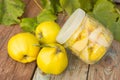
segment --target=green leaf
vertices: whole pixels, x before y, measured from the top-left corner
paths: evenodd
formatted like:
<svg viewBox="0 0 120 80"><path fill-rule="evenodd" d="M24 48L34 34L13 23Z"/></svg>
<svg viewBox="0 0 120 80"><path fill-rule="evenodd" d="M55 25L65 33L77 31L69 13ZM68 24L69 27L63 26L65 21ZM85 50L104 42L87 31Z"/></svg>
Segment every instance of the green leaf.
<svg viewBox="0 0 120 80"><path fill-rule="evenodd" d="M78 8L80 8L86 11L87 12L88 12L92 11L93 7L94 3L95 5L96 0L60 0L60 4L65 10L68 14L69 15L70 15Z"/></svg>
<svg viewBox="0 0 120 80"><path fill-rule="evenodd" d="M56 7L57 8L56 4L52 2L49 0L39 0L42 2L40 2L42 5L43 10L38 14L39 15L34 18L23 18L21 23L20 24L21 28L25 31L32 32L34 32L38 24L42 23L40 22L49 21L53 21L57 19L56 12L57 14L56 9L57 11Z"/></svg>
<svg viewBox="0 0 120 80"><path fill-rule="evenodd" d="M80 5L79 0L60 0L60 5L63 6L61 7L65 9L65 10L68 14L68 15L72 14L72 12L76 10L76 9L80 7Z"/></svg>
<svg viewBox="0 0 120 80"><path fill-rule="evenodd" d="M57 16L55 16L53 9L49 7L49 9L44 9L39 15L34 18L23 18L20 24L21 27L24 31L29 32L33 32L33 34L35 30L39 23L40 25L41 22L48 21L53 21L57 19Z"/></svg>
<svg viewBox="0 0 120 80"><path fill-rule="evenodd" d="M36 18L23 18L20 24L21 27L24 31L29 32L33 32L33 34L37 25L37 23Z"/></svg>
<svg viewBox="0 0 120 80"><path fill-rule="evenodd" d="M2 18L3 13L3 9L2 11L3 7L3 0L0 0L0 23Z"/></svg>
<svg viewBox="0 0 120 80"><path fill-rule="evenodd" d="M93 6L96 0L79 0L80 5L80 9L81 8L87 12L90 12L93 8Z"/></svg>
<svg viewBox="0 0 120 80"><path fill-rule="evenodd" d="M40 3L43 9L50 9L48 8L52 7L55 13L59 12L63 10L61 6L60 5L59 0L40 0Z"/></svg>
<svg viewBox="0 0 120 80"><path fill-rule="evenodd" d="M113 34L114 35L114 39L120 41L120 17L119 15L119 20L117 21L115 21L108 25L108 27Z"/></svg>
<svg viewBox="0 0 120 80"><path fill-rule="evenodd" d="M20 23L20 21L19 16L20 18L24 11L24 6L25 6L23 2L21 1L23 0L3 0L1 1L0 2L0 8L2 8L0 11L0 15L1 13L0 18L1 16L0 20L0 24L9 25Z"/></svg>
<svg viewBox="0 0 120 80"><path fill-rule="evenodd" d="M114 39L118 40L119 42L120 40L120 36L119 38L120 30L120 14L118 12L120 11L116 11L119 9L116 9L114 5L111 1L105 0L98 0L95 5L93 11L93 16L99 21L103 24L106 26L104 27L107 27L113 34L114 35Z"/></svg>
<svg viewBox="0 0 120 80"><path fill-rule="evenodd" d="M53 21L57 19L57 17L50 8L48 11L48 9L44 9L37 17L37 22L38 24L44 21L51 21L52 20Z"/></svg>
<svg viewBox="0 0 120 80"><path fill-rule="evenodd" d="M41 4L42 8L46 8L47 7L51 4L50 0L39 0L40 2L40 6Z"/></svg>
<svg viewBox="0 0 120 80"><path fill-rule="evenodd" d="M59 0L49 0L51 1L51 5L54 9L55 13L63 11L62 7L60 5Z"/></svg>

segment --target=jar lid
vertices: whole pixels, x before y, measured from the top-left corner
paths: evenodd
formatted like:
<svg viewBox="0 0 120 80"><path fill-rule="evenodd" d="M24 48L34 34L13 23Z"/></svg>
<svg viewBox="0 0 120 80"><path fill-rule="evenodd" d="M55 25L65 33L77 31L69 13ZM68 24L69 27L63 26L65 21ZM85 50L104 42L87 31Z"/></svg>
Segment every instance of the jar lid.
<svg viewBox="0 0 120 80"><path fill-rule="evenodd" d="M56 41L60 43L60 44L64 44L71 36L74 32L80 25L81 24L84 17L85 17L85 13L82 9L78 8L79 9L75 10L75 12L70 16L61 29L56 39Z"/></svg>

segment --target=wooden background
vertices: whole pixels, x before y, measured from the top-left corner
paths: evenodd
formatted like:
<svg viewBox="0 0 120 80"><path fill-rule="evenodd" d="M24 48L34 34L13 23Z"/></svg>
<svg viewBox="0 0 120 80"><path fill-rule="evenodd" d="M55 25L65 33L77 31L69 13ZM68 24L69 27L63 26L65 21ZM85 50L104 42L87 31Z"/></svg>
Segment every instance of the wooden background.
<svg viewBox="0 0 120 80"><path fill-rule="evenodd" d="M23 30L21 30L19 25L14 25L10 27L5 27L7 26L0 25L0 80L120 80L120 43L116 42L118 41L113 41L111 49L108 53L99 63L92 65L88 65L84 63L79 59L73 55L72 55L70 51L68 51L69 63L68 67L67 68L62 74L58 75L46 75L41 72L40 71L37 67L36 64L36 62L28 63L29 64L24 64L17 62L13 60L8 56L7 49L7 43L11 36L15 35L15 34L20 32ZM25 12L23 16L24 17L33 17L37 15L40 11L40 10L38 6L37 7L33 0L23 0L27 6L26 7ZM62 26L67 18L67 16L59 13L57 22Z"/></svg>

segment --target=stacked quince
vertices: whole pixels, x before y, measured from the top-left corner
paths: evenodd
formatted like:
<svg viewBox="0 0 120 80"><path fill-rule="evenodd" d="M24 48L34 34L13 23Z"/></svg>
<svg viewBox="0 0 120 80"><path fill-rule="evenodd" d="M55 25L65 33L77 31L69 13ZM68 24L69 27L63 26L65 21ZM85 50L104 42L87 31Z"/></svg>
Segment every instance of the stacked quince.
<svg viewBox="0 0 120 80"><path fill-rule="evenodd" d="M46 21L44 22L43 22L37 26L35 33L35 35L31 33L26 32L17 34L15 35L9 40L8 45L8 53L11 58L19 62L24 63L33 62L31 61L37 60L37 64L40 69L44 72L50 74L59 74L64 71L68 64L68 60L66 52L63 46L57 43L56 42L56 37L60 29L60 27L56 22L52 21Z"/></svg>

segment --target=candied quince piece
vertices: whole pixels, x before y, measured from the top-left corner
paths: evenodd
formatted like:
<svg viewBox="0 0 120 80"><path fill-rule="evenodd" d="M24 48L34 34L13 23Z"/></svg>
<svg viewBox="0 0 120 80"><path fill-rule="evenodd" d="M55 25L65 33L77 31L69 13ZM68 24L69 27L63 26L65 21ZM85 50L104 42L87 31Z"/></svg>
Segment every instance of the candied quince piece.
<svg viewBox="0 0 120 80"><path fill-rule="evenodd" d="M98 38L97 43L105 47L109 47L109 44L111 43L109 43L104 35L105 34L100 34Z"/></svg>
<svg viewBox="0 0 120 80"><path fill-rule="evenodd" d="M79 27L73 34L67 42L69 45L70 46L72 46L75 42L76 41L79 39L80 39L80 34L81 36L82 29Z"/></svg>
<svg viewBox="0 0 120 80"><path fill-rule="evenodd" d="M73 48L78 51L80 52L82 50L86 47L88 42L88 38L84 38L84 39L76 41L73 45L72 48Z"/></svg>
<svg viewBox="0 0 120 80"><path fill-rule="evenodd" d="M87 47L79 54L81 55L79 55L82 60L87 63L89 63L89 54L88 47Z"/></svg>
<svg viewBox="0 0 120 80"><path fill-rule="evenodd" d="M93 47L93 51L90 56L90 60L93 61L97 61L102 58L106 51L106 48L104 46L96 45Z"/></svg>
<svg viewBox="0 0 120 80"><path fill-rule="evenodd" d="M87 28L89 32L90 32L94 31L97 26L97 22L89 18L88 17L85 24L85 28Z"/></svg>
<svg viewBox="0 0 120 80"><path fill-rule="evenodd" d="M97 28L92 32L91 33L89 36L89 40L93 42L96 42L98 38L102 31L102 28L100 27L98 28Z"/></svg>

